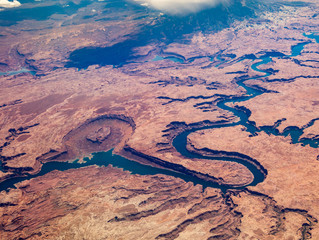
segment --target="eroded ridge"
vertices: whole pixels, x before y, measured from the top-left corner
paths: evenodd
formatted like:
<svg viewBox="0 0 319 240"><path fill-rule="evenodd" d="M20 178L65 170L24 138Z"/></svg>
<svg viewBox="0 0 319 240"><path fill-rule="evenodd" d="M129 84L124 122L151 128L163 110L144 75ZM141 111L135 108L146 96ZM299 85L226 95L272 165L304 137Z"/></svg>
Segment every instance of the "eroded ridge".
<svg viewBox="0 0 319 240"><path fill-rule="evenodd" d="M241 107L234 104L252 99L265 93L272 92L260 87L250 86L245 83L248 80L255 80L261 78L266 78L277 72L275 71L270 71L270 69L260 70L261 65L273 62L273 58L289 57L299 55L303 48L296 50L294 45L292 49L293 54L288 56L277 52L265 52L260 58L262 61L252 64L251 69L265 74L252 77L245 75L235 78L234 80L237 85L242 87L246 90L246 94L239 96L225 96L217 100L216 105L220 108L231 112L240 120L236 122L220 123L221 122L212 123L206 122L206 126L200 127L201 123L197 124L193 124L193 128L185 123L171 123L172 127L168 126L167 132L171 132L172 133L163 135L168 138L168 142L166 144L171 144L175 147L177 151L190 158L201 158L208 157L210 154L212 160L215 159L211 156L226 157L230 157L232 161L237 161L240 159L253 165L247 166L253 173L255 178L253 183L250 185L255 185L263 181L268 171L256 160L250 157L240 153L214 150L208 149L196 149L191 144L187 144L190 148L186 149L187 141L187 135L198 130L218 128L231 127L238 125L243 125L243 130L250 133L252 137L263 131L268 134L272 134L276 136L286 136L290 135L293 144L300 143L304 145L308 144L312 147L317 148L319 145L316 136L309 138L300 138L306 128L311 127L318 118L312 120L307 124L301 128L291 126L287 127L280 133L276 128L286 119L282 119L276 122L272 127L266 126L257 127L255 122L248 120L251 114L250 110L242 106ZM307 42L298 45L304 46L311 42ZM233 107L229 106L229 103L233 104ZM165 143L160 143L164 146L166 146ZM173 135L175 140L171 140ZM174 128L180 129L176 131Z"/></svg>
<svg viewBox="0 0 319 240"><path fill-rule="evenodd" d="M23 157L26 153L21 153L14 156L1 156L2 169L10 174L6 175L1 179L2 181L6 180L8 181L1 184L1 189L5 189L13 186L13 183L17 182L21 179L16 180L9 180L13 178L22 177L22 179L28 179L42 175L48 172L47 168L41 171L43 164L51 162L64 162L74 159L86 157L95 152L102 151L106 151L116 147L119 149L123 146L130 135L131 135L135 128L135 124L132 119L123 115L116 115L102 115L92 119L90 119L78 127L70 131L62 140L63 144L61 149L51 149L47 152L37 157L36 160L38 162L37 169L31 168L20 168L7 166L10 161L14 159ZM17 138L25 137L30 132L26 131L31 127L35 127L40 124L36 124L26 127L21 127L17 129L9 129L10 134L6 139L7 141L0 148L0 152ZM64 163L65 169L72 168L72 164ZM101 137L101 130L105 129L105 134ZM92 141L92 137L98 138L100 140ZM51 164L54 171L54 166Z"/></svg>
<svg viewBox="0 0 319 240"><path fill-rule="evenodd" d="M1 169L5 171L12 173L10 174L5 176L1 178L0 177L0 182L10 177L14 176L18 176L23 174L29 171L33 171L34 169L30 167L13 167L7 166L7 163L14 159L18 158L25 155L27 153L23 152L22 152L13 156L5 156L1 154L4 148L10 145L13 141L17 140L18 141L23 141L30 137L29 133L30 133L28 130L39 125L39 123L37 123L32 125L16 128L12 128L8 130L9 134L5 139L5 141L1 147L0 145L0 155Z"/></svg>
<svg viewBox="0 0 319 240"><path fill-rule="evenodd" d="M249 226L245 224L242 224L242 237L247 237L258 234L256 235L262 239L268 236L272 236L276 238L283 238L296 234L301 240L312 239L312 234L311 232L313 228L319 221L307 211L303 209L291 208L286 208L280 205L271 197L265 194L255 191L246 189L246 190L238 192L239 191L230 191L229 195L236 207L236 210L240 211L243 215L242 221L245 222L247 220L247 214L252 213L255 215L251 220L259 217L257 216L263 215L263 221L257 221L255 226ZM255 207L249 209L245 207L252 204L253 203ZM254 230L254 233L250 232Z"/></svg>
<svg viewBox="0 0 319 240"><path fill-rule="evenodd" d="M10 50L1 51L0 69L7 71L12 67L23 66L37 71L35 77L26 72L1 78L1 83L9 99L2 98L0 107L4 117L3 139L8 140L1 148L5 172L28 177L16 180L16 189L10 189L12 185L0 189L8 190L0 192L0 235L10 239L81 239L85 238L135 239L142 236L148 239L316 239L319 233L316 219L319 215L317 193L312 189L318 189L318 121L317 111L316 86L318 64L317 35L307 32L317 28L318 17L316 3L284 3L279 11L266 11L264 15L234 23L232 27L212 33L210 28L206 31L188 34L203 26L196 17L170 25L169 17L153 15L146 20L141 11L115 11L117 2L108 4L97 2L71 15L56 14L47 16L45 22L29 20L40 34L33 34L34 29L25 29L26 22L5 28L1 40ZM283 111L278 116L272 113L278 105L280 110L297 109L293 114ZM130 173L111 167L83 167L94 164L101 166L111 164ZM41 124L28 130L11 126L30 126L37 121ZM129 160L105 151L114 147L114 152L135 161ZM243 1L233 1L239 4L239 11L247 9ZM52 128L56 130L52 138L44 138ZM208 23L214 23L215 15L209 13ZM104 20L104 11L108 11L110 19ZM38 146L41 141L53 147ZM151 42L160 36L162 42ZM213 168L219 169L224 173L219 175ZM196 20L196 28L188 27ZM92 158L82 158L93 152ZM77 162L65 162L80 157ZM174 38L183 35L181 42ZM28 162L31 151L35 153ZM132 6L127 2L124 8ZM9 129L9 138L5 139Z"/></svg>
<svg viewBox="0 0 319 240"><path fill-rule="evenodd" d="M1 192L7 197L1 198L1 233L7 238L39 238L54 239L57 235L77 238L78 234L83 234L82 230L92 237L98 234L99 238L107 236L114 239L120 236L130 238L130 234L135 231L149 239L174 239L178 237L186 238L192 236L202 239L229 237L234 240L239 233L238 229L241 214L235 211L231 203L225 200L218 190L208 189L203 193L200 186L194 186L178 179L163 175L151 176L143 176L133 175L116 168L108 167L96 167L92 166L75 170L68 170L63 172L53 171L45 176L36 178L19 184L17 189L11 189L9 193ZM164 218L163 224L158 225L153 219ZM75 191L82 194L76 197L72 195ZM197 232L191 231L194 227L202 230ZM81 227L77 229L76 220ZM63 189L64 195L58 194ZM60 231L54 231L57 227ZM98 209L95 204L99 203ZM44 226L43 221L47 222ZM55 226L54 230L51 226ZM90 225L89 229L85 230Z"/></svg>

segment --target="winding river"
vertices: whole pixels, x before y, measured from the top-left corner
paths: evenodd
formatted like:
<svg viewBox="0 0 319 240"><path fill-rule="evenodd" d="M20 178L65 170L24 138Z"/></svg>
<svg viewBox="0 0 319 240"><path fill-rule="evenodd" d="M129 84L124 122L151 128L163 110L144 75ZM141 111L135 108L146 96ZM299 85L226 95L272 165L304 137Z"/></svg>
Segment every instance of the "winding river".
<svg viewBox="0 0 319 240"><path fill-rule="evenodd" d="M187 182L191 182L202 185L204 190L207 187L218 188L225 192L228 189L241 189L250 186L254 186L263 181L267 172L258 162L245 155L225 152L227 156L221 157L206 156L196 153L188 151L186 147L187 138L190 133L200 130L207 129L231 127L238 125L243 126L250 134L255 135L261 131L278 136L286 136L290 135L293 143L301 143L316 148L319 146L318 140L314 139L300 139L304 129L313 125L315 121L319 119L315 119L308 123L304 128L292 127L286 128L283 132L279 132L275 126L270 126L256 127L254 122L249 121L250 113L248 109L237 107L231 107L227 104L233 106L237 103L249 100L266 92L266 90L259 88L246 85L245 81L269 76L273 73L268 69L262 71L259 67L271 62L273 58L291 57L300 55L305 45L312 42L304 42L291 47L291 55L285 55L281 53L272 52L268 52L256 59L251 68L261 74L253 77L243 76L237 78L236 84L245 89L246 94L239 96L228 96L221 99L217 102L217 106L222 109L233 113L234 116L238 117L239 121L230 123L224 122L211 126L194 128L191 130L184 131L175 137L173 141L173 145L177 151L185 157L190 158L197 158L213 160L219 160L236 162L241 164L248 168L254 176L254 180L251 183L241 187L229 185L221 185L203 180L197 177L188 175L167 169L163 169L141 164L137 162L129 160L120 156L112 154L112 150L105 152L100 152L94 153L91 159L85 158L84 164L78 161L70 162L50 162L43 164L41 171L35 175L31 175L9 179L0 184L0 190L7 190L10 188L14 188L14 184L24 180L30 179L41 176L54 170L64 170L78 168L91 165L106 166L111 164L115 167L122 168L129 171L133 174L148 175L163 174L172 176L183 179ZM218 66L227 61L219 57L218 59L222 62ZM167 57L165 58L180 62L180 59L174 59ZM164 59L159 56L154 61ZM246 161L242 158L249 159L253 161ZM313 35L304 35L312 37L313 39ZM245 59L251 59L249 56Z"/></svg>

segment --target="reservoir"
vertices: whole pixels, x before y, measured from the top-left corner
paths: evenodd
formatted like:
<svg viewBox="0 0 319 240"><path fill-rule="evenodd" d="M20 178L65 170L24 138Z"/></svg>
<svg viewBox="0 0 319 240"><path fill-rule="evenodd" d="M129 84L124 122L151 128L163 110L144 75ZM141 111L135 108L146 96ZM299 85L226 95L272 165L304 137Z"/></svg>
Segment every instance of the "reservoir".
<svg viewBox="0 0 319 240"><path fill-rule="evenodd" d="M227 103L233 103L231 106L236 103L246 101L262 94L267 91L262 89L251 87L245 84L245 80L256 79L269 76L271 73L266 70L261 70L259 67L268 63L272 62L272 58L279 57L283 57L283 54L269 52L260 57L255 59L256 62L251 65L251 69L263 74L252 77L243 76L236 78L236 84L245 89L246 93L241 96L227 96L221 99L217 102L217 106L224 110L232 112L234 116L238 117L240 121L228 123L219 123L213 126L199 128L195 128L183 132L176 136L173 141L173 145L178 152L187 158L195 158L213 160L232 161L243 165L249 169L254 176L254 180L249 184L245 186L220 185L216 183L206 181L196 177L179 172L167 169L158 168L138 163L117 155L113 155L111 150L107 152L101 152L93 153L91 159L85 158L85 163L79 163L79 161L69 162L52 162L44 163L40 172L35 175L31 175L9 179L0 184L0 190L6 190L15 186L14 184L24 180L31 179L45 174L54 170L58 170L62 171L91 165L106 166L110 164L115 167L122 168L129 171L133 174L147 175L164 174L179 178L191 183L202 185L204 190L207 187L218 188L225 192L228 189L241 189L250 186L254 186L263 181L267 175L267 171L255 160L242 154L226 153L227 157L211 157L202 155L198 153L189 152L186 147L188 135L193 132L206 129L233 127L231 126L241 125L245 127L246 131L254 135L262 131L277 136L290 136L293 144L300 143L304 145L308 145L314 148L318 148L318 140L314 139L300 139L304 129L313 125L319 119L314 119L302 129L294 126L288 127L281 133L274 127L265 126L258 128L248 120L250 116L250 110L243 108L230 107ZM291 55L285 57L298 56L308 42L291 46L292 51ZM21 72L30 72L26 68L19 71L5 73L16 74ZM181 62L180 58L166 58L176 62ZM120 63L126 56L120 56L117 60ZM158 55L154 60L159 60L164 59ZM251 59L248 54L246 59Z"/></svg>

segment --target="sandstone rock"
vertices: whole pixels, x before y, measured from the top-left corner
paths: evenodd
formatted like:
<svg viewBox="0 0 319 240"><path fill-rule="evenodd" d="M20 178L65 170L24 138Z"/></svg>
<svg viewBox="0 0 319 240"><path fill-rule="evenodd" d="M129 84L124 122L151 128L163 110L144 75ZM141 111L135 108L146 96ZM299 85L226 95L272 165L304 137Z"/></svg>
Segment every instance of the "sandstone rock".
<svg viewBox="0 0 319 240"><path fill-rule="evenodd" d="M104 141L110 134L111 133L111 129L108 127L104 127L100 128L94 132L90 134L86 137L88 141L90 141L94 143L100 143Z"/></svg>

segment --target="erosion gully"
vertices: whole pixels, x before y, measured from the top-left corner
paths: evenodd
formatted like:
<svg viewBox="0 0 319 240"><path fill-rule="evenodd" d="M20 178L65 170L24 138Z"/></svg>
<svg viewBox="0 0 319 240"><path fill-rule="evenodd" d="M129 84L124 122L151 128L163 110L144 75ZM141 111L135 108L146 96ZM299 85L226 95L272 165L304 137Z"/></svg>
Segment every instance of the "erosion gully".
<svg viewBox="0 0 319 240"><path fill-rule="evenodd" d="M202 185L204 190L207 187L219 188L224 192L230 189L242 189L250 186L254 186L261 182L265 179L267 171L256 161L245 161L245 157L250 160L249 156L242 155L239 159L238 154L224 152L227 156L219 157L204 155L196 152L192 152L187 149L187 139L188 135L194 132L206 129L223 128L231 127L239 125L253 136L260 132L265 132L277 136L290 136L292 144L300 143L314 148L318 148L318 140L301 138L304 129L313 125L315 121L319 119L314 119L305 126L301 128L294 126L287 127L282 133L276 128L280 125L281 120L274 124L274 126L268 126L256 127L255 122L249 121L250 113L248 109L236 106L237 103L246 101L267 92L267 90L245 84L247 80L266 78L272 74L272 69L261 70L259 67L273 61L273 58L285 58L294 57L300 55L305 45L311 43L310 41L291 46L291 55L286 55L276 52L267 52L255 59L251 59L251 55L237 60L250 59L255 62L251 65L251 69L260 73L259 75L252 77L245 75L235 78L237 85L245 89L246 93L241 96L228 96L221 99L216 103L219 108L230 112L239 119L238 122L222 123L210 126L195 128L188 130L182 132L174 138L173 145L180 154L187 158L191 158L228 161L236 162L243 165L248 168L254 176L254 181L244 186L219 184L210 181L206 181L195 176L188 175L168 169L158 168L133 161L112 153L113 149L109 151L93 153L92 159L86 158L81 163L77 160L72 162L52 162L44 163L41 170L38 174L8 179L0 184L0 190L9 190L9 188L14 188L14 184L26 180L41 176L52 171L57 170L63 171L92 165L105 166L110 164L116 167L129 171L133 174L147 175L164 174L183 179L187 182L191 182ZM214 66L217 67L228 61L220 57L221 63ZM316 39L316 35L311 34L303 36ZM166 59L174 60L174 57L166 57ZM164 59L159 56L159 60Z"/></svg>

